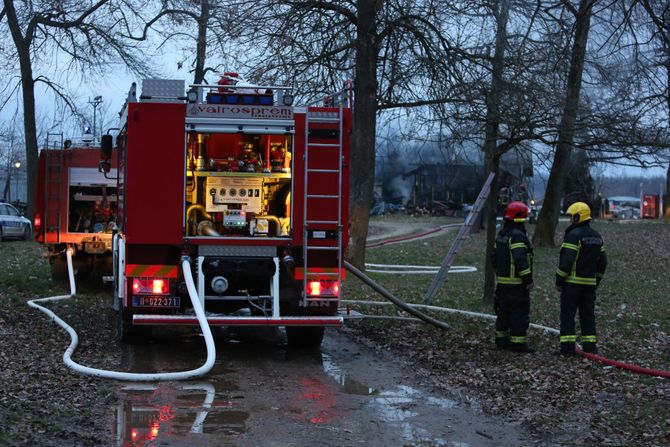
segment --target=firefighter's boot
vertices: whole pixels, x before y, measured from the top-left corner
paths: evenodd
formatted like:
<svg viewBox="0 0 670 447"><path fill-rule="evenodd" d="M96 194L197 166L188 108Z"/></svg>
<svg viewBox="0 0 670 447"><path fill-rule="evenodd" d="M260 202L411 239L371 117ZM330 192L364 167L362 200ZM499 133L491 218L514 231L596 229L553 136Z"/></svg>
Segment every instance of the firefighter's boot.
<svg viewBox="0 0 670 447"><path fill-rule="evenodd" d="M562 342L559 349L554 354L568 356L576 354L575 349L575 343L573 342Z"/></svg>
<svg viewBox="0 0 670 447"><path fill-rule="evenodd" d="M598 352L597 348L596 343L590 342L583 342L583 351L586 353L597 354Z"/></svg>
<svg viewBox="0 0 670 447"><path fill-rule="evenodd" d="M495 345L497 350L504 350L508 349L509 345L509 338L507 337L496 337L495 341Z"/></svg>

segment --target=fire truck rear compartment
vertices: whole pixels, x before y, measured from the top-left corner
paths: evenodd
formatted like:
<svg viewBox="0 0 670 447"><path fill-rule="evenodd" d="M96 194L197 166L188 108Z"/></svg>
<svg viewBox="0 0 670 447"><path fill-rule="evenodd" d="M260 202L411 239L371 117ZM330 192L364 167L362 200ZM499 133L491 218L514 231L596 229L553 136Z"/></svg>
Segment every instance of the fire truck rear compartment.
<svg viewBox="0 0 670 447"><path fill-rule="evenodd" d="M187 137L185 209L185 236L190 237L267 237L288 238L291 230L291 191L292 187L291 158L293 140L291 135L258 134L254 135L188 132Z"/></svg>

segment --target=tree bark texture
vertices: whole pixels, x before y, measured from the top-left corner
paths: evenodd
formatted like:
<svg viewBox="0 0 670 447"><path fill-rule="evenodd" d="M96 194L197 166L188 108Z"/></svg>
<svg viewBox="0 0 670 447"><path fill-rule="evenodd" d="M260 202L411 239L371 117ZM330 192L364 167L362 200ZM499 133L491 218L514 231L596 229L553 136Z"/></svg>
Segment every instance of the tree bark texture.
<svg viewBox="0 0 670 447"><path fill-rule="evenodd" d="M666 84L666 102L667 108L666 112L670 118L670 8L665 8L663 19L665 30L664 38L665 54ZM665 194L663 202L664 209L663 214L666 219L670 219L670 162L669 162L666 175L666 183Z"/></svg>
<svg viewBox="0 0 670 447"><path fill-rule="evenodd" d="M24 129L26 164L27 200L26 216L32 220L35 212L35 198L38 151L35 105L34 82L30 49L31 35L23 36L14 5L13 0L4 0L6 18L17 52L21 77L22 99L24 118ZM33 32L34 28L29 27L26 33Z"/></svg>
<svg viewBox="0 0 670 447"><path fill-rule="evenodd" d="M485 257L484 288L483 301L487 304L493 304L495 282L495 273L491 264L491 256L496 235L496 207L499 194L498 187L498 180L500 156L497 143L499 134L500 118L500 104L504 86L504 81L503 77L505 52L507 43L507 34L506 29L509 16L509 0L500 0L497 5L496 18L497 22L495 50L492 68L491 84L487 99L487 109L485 129L485 141L484 145L486 173L493 172L495 176L491 185L490 193L485 206L486 246Z"/></svg>
<svg viewBox="0 0 670 447"><path fill-rule="evenodd" d="M532 243L537 246L554 246L554 235L560 212L562 198L574 140L575 126L579 110L580 95L585 56L593 4L594 0L580 0L579 7L576 17L575 30L564 105L558 132L558 141L541 211L539 215Z"/></svg>
<svg viewBox="0 0 670 447"><path fill-rule="evenodd" d="M353 130L350 166L350 225L349 232L350 238L347 258L351 264L360 269L364 269L366 237L368 232L369 214L373 197L375 162L376 98L378 84L376 71L378 55L378 42L375 25L378 2L374 0L357 0L358 16L356 46L356 71L354 83L355 100L353 113L355 126Z"/></svg>
<svg viewBox="0 0 670 447"><path fill-rule="evenodd" d="M194 84L202 84L204 79L205 72L204 71L206 58L207 42L207 34L210 16L210 11L209 0L201 0L201 9L197 24L198 30L196 44L196 54L194 74Z"/></svg>

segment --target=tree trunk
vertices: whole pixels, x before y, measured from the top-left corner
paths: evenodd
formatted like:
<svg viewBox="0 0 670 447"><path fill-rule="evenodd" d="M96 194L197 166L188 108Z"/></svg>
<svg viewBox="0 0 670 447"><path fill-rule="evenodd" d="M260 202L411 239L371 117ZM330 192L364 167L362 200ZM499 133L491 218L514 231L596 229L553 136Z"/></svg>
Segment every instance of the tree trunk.
<svg viewBox="0 0 670 447"><path fill-rule="evenodd" d="M21 76L23 109L24 113L24 130L26 163L27 203L26 216L32 220L35 212L35 197L38 150L36 124L34 83L30 53L30 36L23 37L13 1L4 0L6 18L18 55Z"/></svg>
<svg viewBox="0 0 670 447"><path fill-rule="evenodd" d="M201 9L197 24L198 29L196 45L196 56L194 74L194 84L201 84L204 79L204 69L206 60L207 38L207 32L210 15L209 0L201 0Z"/></svg>
<svg viewBox="0 0 670 447"><path fill-rule="evenodd" d="M579 110L579 104L583 70L591 16L593 0L580 0L576 19L574 40L568 77L564 107L558 131L558 142L546 189L542 210L539 215L535 232L533 238L533 244L537 246L554 246L554 235L558 220L565 183L565 179L568 172L570 157L574 140L575 126Z"/></svg>
<svg viewBox="0 0 670 447"><path fill-rule="evenodd" d="M495 281L494 271L490 261L496 234L496 208L498 196L498 180L500 157L497 144L500 121L500 102L504 87L503 82L504 60L507 41L506 27L509 16L509 0L500 0L498 4L499 9L496 13L497 24L495 50L492 68L491 86L487 98L487 109L484 146L486 174L493 172L495 176L491 185L491 191L485 206L486 242L483 302L487 304L493 304Z"/></svg>
<svg viewBox="0 0 670 447"><path fill-rule="evenodd" d="M491 263L494 242L496 237L497 209L497 203L499 195L499 185L498 181L500 161L499 156L487 157L486 165L487 167L486 173L494 172L495 176L492 181L490 192L485 205L485 211L484 215L486 230L485 268L484 275L485 276L483 302L489 305L493 304L495 288L495 272Z"/></svg>
<svg viewBox="0 0 670 447"><path fill-rule="evenodd" d="M664 41L666 56L665 64L666 72L666 92L666 103L667 107L666 114L670 115L670 9L666 7L663 18L666 32L662 35L666 36ZM670 219L670 163L669 161L666 177L666 183L665 194L663 197L663 202L664 210L661 211L666 219Z"/></svg>
<svg viewBox="0 0 670 447"><path fill-rule="evenodd" d="M349 233L350 239L347 259L357 268L364 270L366 237L368 232L369 214L373 196L375 163L376 100L377 86L377 75L376 71L378 52L377 36L375 31L377 0L357 0L358 22L356 44L356 70L354 84L355 103L353 113L355 126L353 130L350 166L350 224Z"/></svg>

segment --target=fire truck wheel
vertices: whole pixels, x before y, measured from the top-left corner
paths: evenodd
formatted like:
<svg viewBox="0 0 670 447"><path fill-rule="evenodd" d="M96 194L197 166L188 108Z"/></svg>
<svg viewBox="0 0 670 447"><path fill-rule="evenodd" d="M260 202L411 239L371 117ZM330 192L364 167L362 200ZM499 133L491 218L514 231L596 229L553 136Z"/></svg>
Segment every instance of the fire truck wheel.
<svg viewBox="0 0 670 447"><path fill-rule="evenodd" d="M51 275L52 279L56 282L63 282L68 280L68 272L67 263L65 255L59 255L50 258L50 263Z"/></svg>
<svg viewBox="0 0 670 447"><path fill-rule="evenodd" d="M289 347L308 348L317 348L321 345L324 335L324 327L286 327L286 334Z"/></svg>
<svg viewBox="0 0 670 447"><path fill-rule="evenodd" d="M138 344L147 342L151 339L152 330L152 326L136 326L132 324L132 313L123 308L119 311L118 320L118 334L122 341L129 344Z"/></svg>

